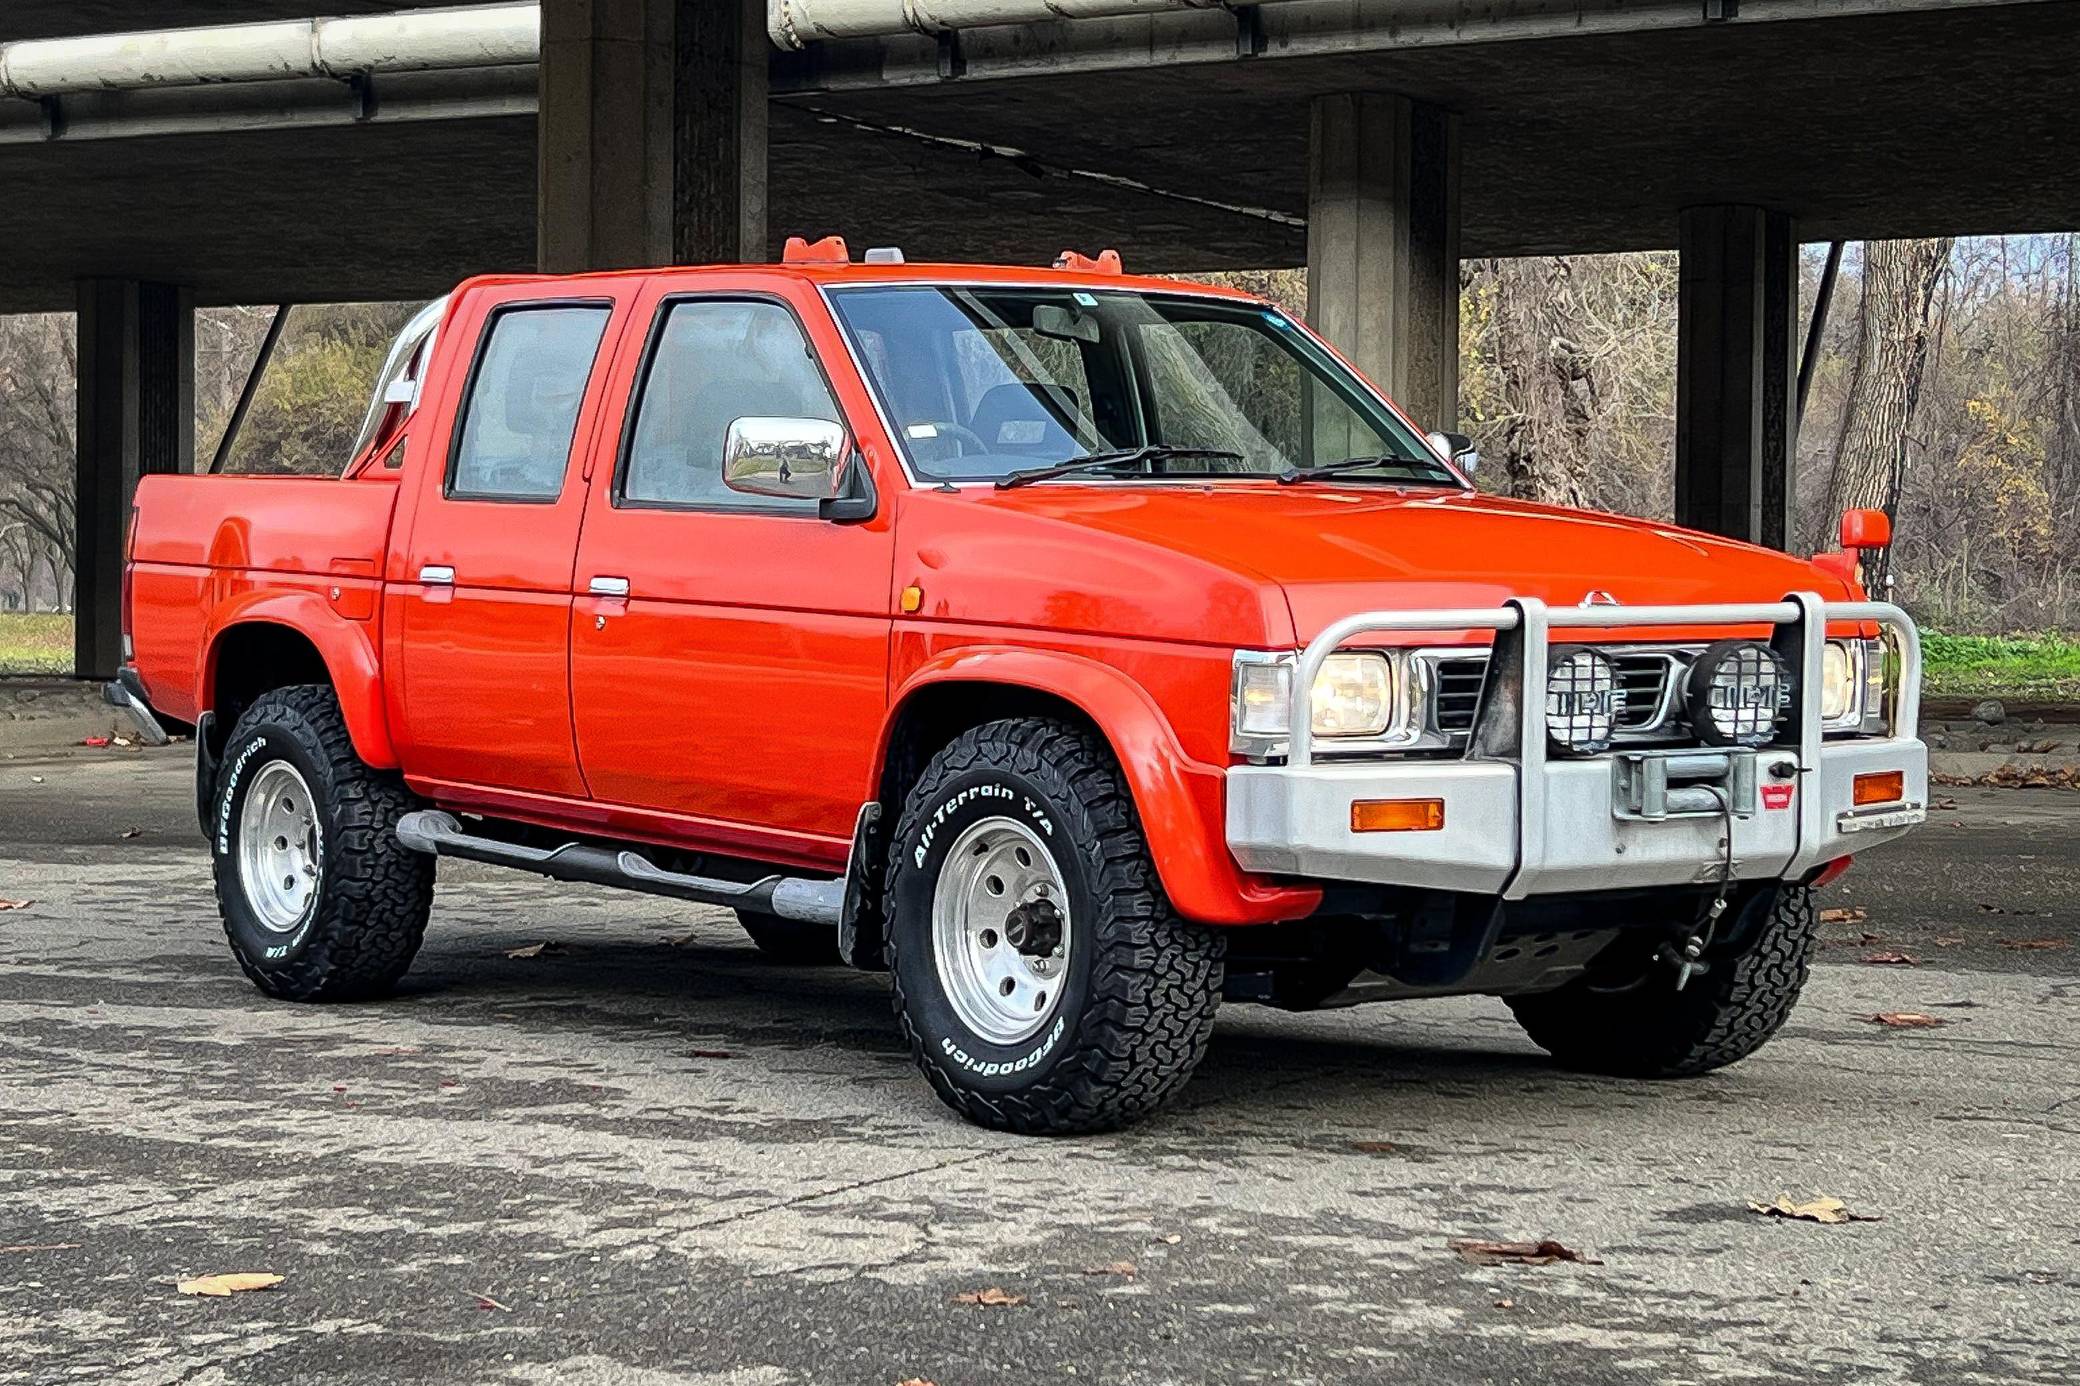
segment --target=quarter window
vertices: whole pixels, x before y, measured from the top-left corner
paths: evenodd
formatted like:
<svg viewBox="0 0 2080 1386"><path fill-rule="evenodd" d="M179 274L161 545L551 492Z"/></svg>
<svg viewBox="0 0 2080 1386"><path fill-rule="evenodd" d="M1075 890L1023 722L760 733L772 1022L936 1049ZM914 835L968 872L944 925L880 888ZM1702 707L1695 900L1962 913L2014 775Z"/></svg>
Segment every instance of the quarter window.
<svg viewBox="0 0 2080 1386"><path fill-rule="evenodd" d="M669 306L638 398L623 477L622 499L629 504L727 509L815 509L814 502L783 500L731 491L724 483L721 464L730 423L746 417L807 418L844 421L808 343L793 315L779 304L749 300L687 300Z"/></svg>
<svg viewBox="0 0 2080 1386"><path fill-rule="evenodd" d="M557 305L506 309L492 319L468 395L450 478L449 495L468 498L528 501L554 500L561 492L569 464L580 408L610 313L610 307Z"/></svg>

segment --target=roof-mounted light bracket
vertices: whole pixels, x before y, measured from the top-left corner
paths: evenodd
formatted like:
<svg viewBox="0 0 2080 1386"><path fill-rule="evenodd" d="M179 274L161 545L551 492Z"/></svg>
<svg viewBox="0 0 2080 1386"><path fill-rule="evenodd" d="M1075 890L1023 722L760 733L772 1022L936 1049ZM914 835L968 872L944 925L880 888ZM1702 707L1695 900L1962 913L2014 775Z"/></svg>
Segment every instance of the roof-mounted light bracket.
<svg viewBox="0 0 2080 1386"><path fill-rule="evenodd" d="M849 248L841 236L829 235L813 243L800 236L789 236L785 242L782 259L783 264L845 265L851 263Z"/></svg>
<svg viewBox="0 0 2080 1386"><path fill-rule="evenodd" d="M1065 249L1053 260L1053 269L1084 273L1119 275L1124 273L1121 256L1116 249L1105 249L1094 259L1074 250Z"/></svg>

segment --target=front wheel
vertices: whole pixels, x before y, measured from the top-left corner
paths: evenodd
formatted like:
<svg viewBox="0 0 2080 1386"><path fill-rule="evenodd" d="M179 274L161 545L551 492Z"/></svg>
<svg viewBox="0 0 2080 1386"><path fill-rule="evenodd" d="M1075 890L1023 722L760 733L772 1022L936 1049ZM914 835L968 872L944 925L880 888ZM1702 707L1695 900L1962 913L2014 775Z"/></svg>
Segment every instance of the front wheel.
<svg viewBox="0 0 2080 1386"><path fill-rule="evenodd" d="M1807 978L1818 938L1811 889L1786 885L1753 898L1744 911L1745 940L1678 991L1672 971L1660 964L1647 964L1643 976L1624 990L1600 989L1585 978L1551 992L1506 998L1528 1036L1563 1064L1586 1071L1632 1077L1683 1077L1704 1073L1743 1059L1758 1050L1785 1022Z"/></svg>
<svg viewBox="0 0 2080 1386"><path fill-rule="evenodd" d="M393 827L414 802L396 776L375 770L358 759L332 689L300 685L264 694L243 712L226 744L213 799L210 833L220 913L233 954L248 977L267 994L305 1002L356 999L384 993L403 975L419 947L431 906L434 860L399 843Z"/></svg>
<svg viewBox="0 0 2080 1386"><path fill-rule="evenodd" d="M997 721L964 733L933 758L909 796L889 848L890 955L896 1014L916 1061L944 1102L980 1126L1028 1134L1080 1133L1116 1128L1153 1110L1183 1084L1206 1051L1221 990L1225 941L1218 932L1179 919L1160 886L1132 801L1110 749L1083 728L1038 719Z"/></svg>

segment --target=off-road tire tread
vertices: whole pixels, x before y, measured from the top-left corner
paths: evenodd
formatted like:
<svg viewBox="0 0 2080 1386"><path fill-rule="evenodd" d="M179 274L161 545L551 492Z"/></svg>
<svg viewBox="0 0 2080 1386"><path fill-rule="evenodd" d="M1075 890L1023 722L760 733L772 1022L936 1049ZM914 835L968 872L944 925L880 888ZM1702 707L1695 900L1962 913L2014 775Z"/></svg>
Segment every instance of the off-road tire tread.
<svg viewBox="0 0 2080 1386"><path fill-rule="evenodd" d="M370 768L356 753L334 691L318 684L277 689L257 699L240 718L228 745L237 745L258 728L272 725L303 741L326 768L333 834L326 843L320 919L294 957L267 965L251 957L227 926L233 954L247 977L265 993L288 1000L318 1002L363 1000L387 994L406 972L421 944L432 903L435 859L404 847L393 831L399 818L419 805L397 775ZM231 856L219 861L215 882L221 905L227 892L241 890ZM230 766L228 756L216 790L220 803Z"/></svg>
<svg viewBox="0 0 2080 1386"><path fill-rule="evenodd" d="M1064 1052L1036 1084L1017 1094L984 1094L963 1087L912 1024L897 959L905 930L892 922L888 938L895 1014L912 1054L943 1101L979 1126L1022 1134L1080 1134L1116 1129L1154 1110L1187 1080L1208 1049L1223 982L1226 939L1219 931L1181 919L1162 890L1132 798L1109 747L1084 728L1042 718L991 722L965 732L932 758L909 796L890 842L884 899L893 903L905 874L915 870L903 849L946 783L971 770L1003 768L1056 788L1066 812L1064 840L1084 858L1094 883L1095 918L1083 922L1094 948L1088 1003L1063 1038Z"/></svg>
<svg viewBox="0 0 2080 1386"><path fill-rule="evenodd" d="M1715 960L1712 968L1678 993L1670 978L1657 974L1635 992L1595 993L1577 984L1547 993L1508 998L1507 1003L1529 1037L1567 1067L1618 1076L1668 1078L1700 1075L1743 1059L1760 1049L1786 1021L1807 979L1817 946L1817 920L1811 889L1787 885L1752 940L1739 953Z"/></svg>
<svg viewBox="0 0 2080 1386"><path fill-rule="evenodd" d="M803 967L836 965L840 961L836 927L788 919L752 910L737 909L735 913L743 929L763 957L778 965Z"/></svg>

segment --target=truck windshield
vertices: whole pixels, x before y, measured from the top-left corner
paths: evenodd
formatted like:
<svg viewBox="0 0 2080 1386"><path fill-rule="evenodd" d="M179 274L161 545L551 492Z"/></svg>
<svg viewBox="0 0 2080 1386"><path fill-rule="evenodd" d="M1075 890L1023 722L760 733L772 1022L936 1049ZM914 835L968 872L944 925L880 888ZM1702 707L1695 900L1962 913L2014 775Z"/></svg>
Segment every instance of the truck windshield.
<svg viewBox="0 0 2080 1386"><path fill-rule="evenodd" d="M1077 481L1114 482L1149 476L1274 476L1306 480L1318 468L1335 468L1336 479L1455 486L1463 484L1390 409L1284 315L1266 305L1189 295L944 285L834 287L829 297L918 477L951 481L997 480L1091 457L1113 461L1063 473Z"/></svg>

